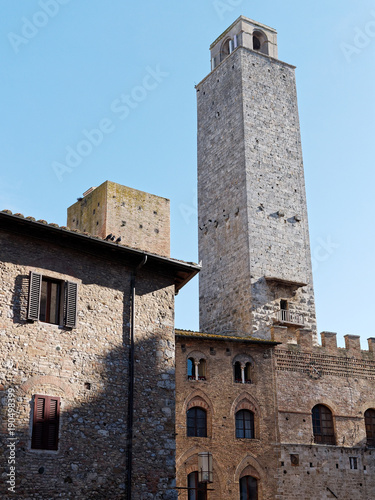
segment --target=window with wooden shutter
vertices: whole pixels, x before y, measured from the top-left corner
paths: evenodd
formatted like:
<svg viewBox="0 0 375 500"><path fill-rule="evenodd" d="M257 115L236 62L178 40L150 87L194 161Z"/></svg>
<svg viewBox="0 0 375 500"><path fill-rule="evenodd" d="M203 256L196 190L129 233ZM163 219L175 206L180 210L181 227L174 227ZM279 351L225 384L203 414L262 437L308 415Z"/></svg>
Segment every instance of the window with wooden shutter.
<svg viewBox="0 0 375 500"><path fill-rule="evenodd" d="M34 395L33 427L32 434L32 442L31 447L32 449L53 450L58 450L59 419L60 409L60 398L56 397L39 395Z"/></svg>
<svg viewBox="0 0 375 500"><path fill-rule="evenodd" d="M29 292L28 305L27 320L37 321L39 319L40 309L41 287L42 285L42 275L34 272L30 272L30 281Z"/></svg>
<svg viewBox="0 0 375 500"><path fill-rule="evenodd" d="M77 295L78 285L72 282L53 279L42 275L38 273L30 272L29 300L28 303L27 320L38 321L59 325L63 325L69 328L76 328L77 306Z"/></svg>
<svg viewBox="0 0 375 500"><path fill-rule="evenodd" d="M77 301L77 289L78 287L76 283L71 282L67 281L65 289L65 318L64 325L70 328L76 328Z"/></svg>

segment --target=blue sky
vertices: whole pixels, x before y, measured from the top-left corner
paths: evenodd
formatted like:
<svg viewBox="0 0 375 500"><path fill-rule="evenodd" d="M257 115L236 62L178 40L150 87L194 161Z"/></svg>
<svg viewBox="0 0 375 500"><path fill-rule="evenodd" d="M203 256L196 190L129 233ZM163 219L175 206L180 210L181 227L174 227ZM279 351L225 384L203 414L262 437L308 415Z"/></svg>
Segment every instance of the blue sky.
<svg viewBox="0 0 375 500"><path fill-rule="evenodd" d="M241 14L278 29L279 59L297 66L297 83L306 181L318 324L318 330L337 331L340 345L344 334L361 334L362 348L367 348L367 338L375 335L371 313L374 309L374 180L373 156L375 104L375 2L340 0L307 2L267 0L256 2L241 0L140 1L136 3L117 0L3 0L0 23L1 91L1 132L0 209L6 208L62 225L66 224L66 209L88 188L110 180L171 199L171 256L189 261L197 261L196 193L196 106L194 85L206 76L210 70L209 45ZM198 329L198 279L182 290L176 300L176 327ZM95 137L96 145L66 171L63 167L70 147L74 150L91 130L102 129ZM133 91L139 100L131 107L118 104Z"/></svg>

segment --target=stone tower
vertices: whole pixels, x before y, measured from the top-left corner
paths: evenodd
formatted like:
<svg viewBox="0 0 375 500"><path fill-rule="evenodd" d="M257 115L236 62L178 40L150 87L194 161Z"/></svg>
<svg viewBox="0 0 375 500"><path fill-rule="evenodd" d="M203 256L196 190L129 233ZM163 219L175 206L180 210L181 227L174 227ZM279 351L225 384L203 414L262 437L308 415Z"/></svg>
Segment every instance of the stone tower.
<svg viewBox="0 0 375 500"><path fill-rule="evenodd" d="M294 334L301 329L311 329L316 336L316 323L303 166L294 67L277 59L277 34L275 30L241 16L211 45L211 73L197 85L198 125L198 190L199 256L203 266L200 276L200 327L202 331L222 334L251 335L266 339L271 338L276 325L286 327Z"/></svg>
<svg viewBox="0 0 375 500"><path fill-rule="evenodd" d="M122 244L166 257L170 257L170 200L109 181L106 181L98 187L93 187L87 190L77 202L68 208L67 215L67 225L72 229L76 229L105 239L110 233L115 242L119 237Z"/></svg>

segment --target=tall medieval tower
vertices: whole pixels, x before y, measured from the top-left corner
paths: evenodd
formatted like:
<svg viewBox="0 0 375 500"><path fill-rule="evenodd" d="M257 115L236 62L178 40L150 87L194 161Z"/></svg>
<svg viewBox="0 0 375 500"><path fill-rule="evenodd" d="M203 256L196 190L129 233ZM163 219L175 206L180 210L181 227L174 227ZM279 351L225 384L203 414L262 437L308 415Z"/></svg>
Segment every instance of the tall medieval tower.
<svg viewBox="0 0 375 500"><path fill-rule="evenodd" d="M310 329L316 334L316 323L303 166L294 67L277 59L277 34L275 30L241 16L211 45L211 72L197 87L198 121L198 186L199 256L203 266L200 276L200 330L206 332L244 336L250 335L270 340L274 325L286 326L291 330Z"/></svg>

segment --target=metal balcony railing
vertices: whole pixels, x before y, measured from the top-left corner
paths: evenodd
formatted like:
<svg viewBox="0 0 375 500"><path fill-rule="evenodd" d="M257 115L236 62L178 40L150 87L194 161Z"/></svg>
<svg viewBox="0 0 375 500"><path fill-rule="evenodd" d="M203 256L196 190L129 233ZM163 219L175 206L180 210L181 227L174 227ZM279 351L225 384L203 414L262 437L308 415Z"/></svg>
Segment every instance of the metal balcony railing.
<svg viewBox="0 0 375 500"><path fill-rule="evenodd" d="M304 320L303 315L286 310L282 309L282 310L277 311L276 316L277 321L281 323L285 323L299 325L304 325Z"/></svg>

